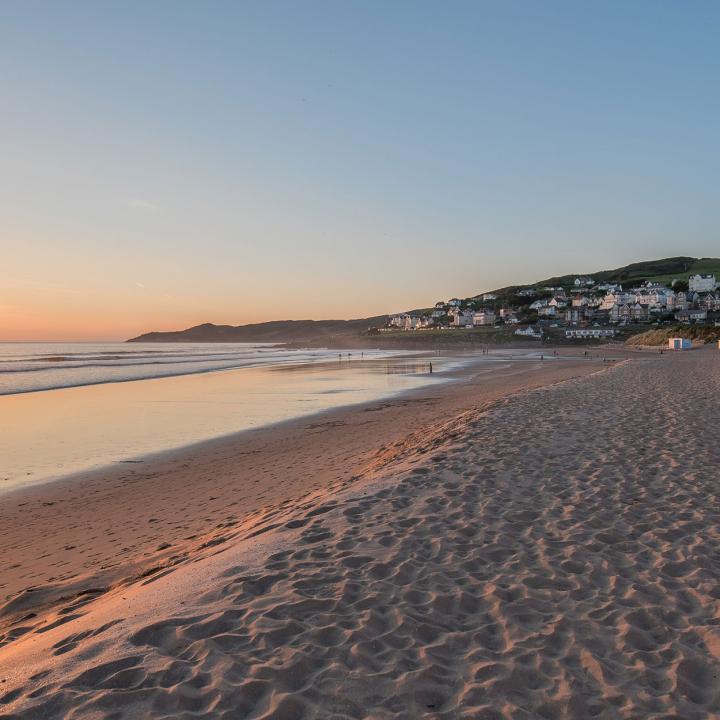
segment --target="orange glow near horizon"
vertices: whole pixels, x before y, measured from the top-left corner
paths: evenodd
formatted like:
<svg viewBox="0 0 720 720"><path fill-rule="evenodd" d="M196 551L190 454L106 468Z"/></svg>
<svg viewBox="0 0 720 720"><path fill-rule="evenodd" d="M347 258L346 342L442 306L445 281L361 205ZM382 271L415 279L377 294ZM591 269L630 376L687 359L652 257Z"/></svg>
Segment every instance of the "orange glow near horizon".
<svg viewBox="0 0 720 720"><path fill-rule="evenodd" d="M0 299L0 342L122 341L150 331L176 331L207 322L216 324L239 325L277 320L320 319L347 319L388 313L388 305L377 297L374 302L363 296L360 300L344 295L331 302L306 296L294 303L292 298L285 297L282 302L270 292L267 297L246 298L232 297L231 293L197 301L151 293L142 288L134 288L122 296L116 294L105 296L95 288L71 292L55 288L18 289L11 295L5 291Z"/></svg>

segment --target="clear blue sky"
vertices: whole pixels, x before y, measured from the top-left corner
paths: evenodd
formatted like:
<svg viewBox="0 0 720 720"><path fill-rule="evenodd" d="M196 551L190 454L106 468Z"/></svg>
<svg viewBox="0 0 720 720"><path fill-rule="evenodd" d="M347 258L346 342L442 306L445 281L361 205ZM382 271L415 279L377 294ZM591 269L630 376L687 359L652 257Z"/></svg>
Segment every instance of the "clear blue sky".
<svg viewBox="0 0 720 720"><path fill-rule="evenodd" d="M120 337L151 329L171 329L206 321L236 323L279 318L355 317L407 308L564 272L585 272L668 255L720 255L720 2L273 2L5 2L0 3L0 250L0 337Z"/></svg>

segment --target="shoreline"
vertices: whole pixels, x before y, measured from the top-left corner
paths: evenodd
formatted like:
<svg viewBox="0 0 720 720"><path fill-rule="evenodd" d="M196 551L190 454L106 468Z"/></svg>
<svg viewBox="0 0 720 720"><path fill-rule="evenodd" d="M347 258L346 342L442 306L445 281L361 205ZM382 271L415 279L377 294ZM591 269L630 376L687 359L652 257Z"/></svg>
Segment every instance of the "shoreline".
<svg viewBox="0 0 720 720"><path fill-rule="evenodd" d="M138 460L7 491L0 513L2 604L0 622L6 629L4 640L12 639L12 624L28 613L51 609L59 599L98 587L110 587L134 579L152 568L172 566L192 558L198 547L241 532L242 528L303 497L330 491L347 480L376 473L401 453L410 436L518 392L602 370L607 364L578 357L560 361L499 362L487 367L470 366L449 373L449 381L408 391L392 397L329 410L163 452Z"/></svg>
<svg viewBox="0 0 720 720"><path fill-rule="evenodd" d="M240 365L236 365L188 370L136 377L101 379L70 384L5 391L0 391L0 398L21 395L69 390L86 387L90 387L147 381L206 375L212 373L264 368L271 369L276 368L280 369L292 366L312 366L318 363L329 362L330 358L302 361L293 358L270 363L258 361ZM361 349L387 354L378 358L372 357L367 360L379 360L412 357L419 357L435 350L421 349L385 349L372 347ZM285 349L299 352L306 349L308 352L325 350L334 352L335 349L320 346L316 347L309 346L293 348L288 345L279 343L261 343L260 345L272 346L276 349ZM25 373L34 372L45 372L48 368L40 368L32 370L12 371ZM344 349L357 350L353 348L341 348ZM203 343L210 346L214 343ZM109 363L106 367L114 367ZM240 345L245 343L236 343Z"/></svg>
<svg viewBox="0 0 720 720"><path fill-rule="evenodd" d="M243 435L322 415L333 410L360 408L366 404L404 396L446 383L461 380L477 365L484 365L489 369L500 363L524 363L540 361L524 348L517 354L480 355L476 352L468 351L438 357L440 364L423 385L391 390L374 399L350 400L339 405L316 409L276 420L262 421L258 424L151 450L142 450L134 454L122 454L122 458L73 470L65 470L55 475L28 480L21 484L11 484L0 488L0 498L21 490L74 479L107 471L118 465L161 461L172 457L173 453L182 453L196 448L201 452L207 443L223 443L241 439ZM226 373L257 372L278 373L313 372L324 369L335 371L337 361L324 359L316 362L306 363L291 362L264 366L216 369L170 376L161 376L131 380L111 380L95 383L0 395L0 404L4 398L38 397L41 393L51 397L59 393L78 391L86 392L95 388L113 388L127 384L162 383L184 379L194 380L201 376L221 376ZM433 361L436 355L426 350L409 354L399 353L387 357L358 359L340 370L360 370L379 366L389 362L395 365ZM567 351L555 356L545 353L545 360L549 362L600 358ZM422 377L425 373L394 372L390 374L409 378ZM610 361L620 361L621 357L613 357Z"/></svg>
<svg viewBox="0 0 720 720"><path fill-rule="evenodd" d="M215 438L228 437L245 430L269 426L296 417L306 417L323 410L396 395L413 387L436 384L452 374L454 363L451 358L439 358L439 372L431 377L416 368L418 355L394 354L381 359L372 357L361 360L322 360L225 369L167 377L156 377L133 381L115 381L35 392L25 392L0 397L0 409L5 416L20 419L0 440L0 455L5 455L4 467L0 470L0 494L31 485L46 483L76 475L190 446ZM412 362L413 366L408 373L404 367Z"/></svg>

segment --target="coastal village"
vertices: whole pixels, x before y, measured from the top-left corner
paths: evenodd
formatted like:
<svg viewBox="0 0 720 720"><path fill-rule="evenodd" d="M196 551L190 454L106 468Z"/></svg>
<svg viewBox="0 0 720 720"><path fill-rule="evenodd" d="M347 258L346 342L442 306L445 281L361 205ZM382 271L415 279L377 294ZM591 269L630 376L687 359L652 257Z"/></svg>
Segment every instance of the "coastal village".
<svg viewBox="0 0 720 720"><path fill-rule="evenodd" d="M634 325L684 324L689 325L720 325L720 286L714 274L695 274L685 280L675 279L666 283L647 281L631 286L613 282L597 282L592 276L578 276L561 285L530 286L488 293L462 300L458 298L437 302L433 308L391 315L383 331L424 331L509 326L517 337L543 341L549 333L564 335L567 340L612 338L624 327Z"/></svg>

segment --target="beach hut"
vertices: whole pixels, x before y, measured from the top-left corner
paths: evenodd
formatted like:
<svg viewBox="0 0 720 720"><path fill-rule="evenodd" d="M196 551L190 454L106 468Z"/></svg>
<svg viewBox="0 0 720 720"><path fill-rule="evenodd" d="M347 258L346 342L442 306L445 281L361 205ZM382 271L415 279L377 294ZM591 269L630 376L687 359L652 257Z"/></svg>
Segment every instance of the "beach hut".
<svg viewBox="0 0 720 720"><path fill-rule="evenodd" d="M674 350L684 350L692 348L692 341L688 339L682 338L670 338L669 341L669 349Z"/></svg>

